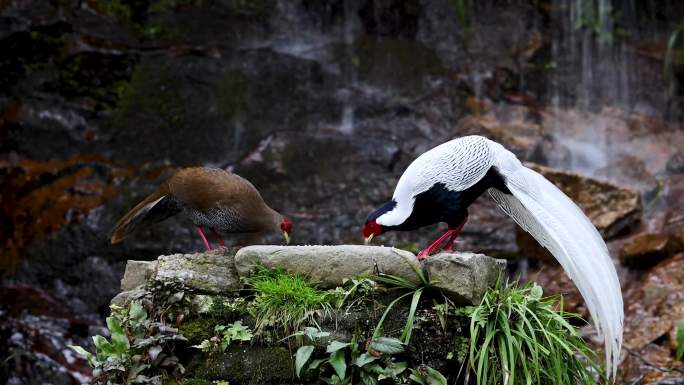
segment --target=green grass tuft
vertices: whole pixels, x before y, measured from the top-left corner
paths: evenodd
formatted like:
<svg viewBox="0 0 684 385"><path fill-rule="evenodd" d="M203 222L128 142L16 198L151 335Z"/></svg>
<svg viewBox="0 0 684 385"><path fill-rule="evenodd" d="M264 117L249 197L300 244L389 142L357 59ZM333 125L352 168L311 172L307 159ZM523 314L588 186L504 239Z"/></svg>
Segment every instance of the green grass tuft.
<svg viewBox="0 0 684 385"><path fill-rule="evenodd" d="M599 366L595 363L596 355L578 334L576 328L568 322L572 319L579 319L577 315L562 311L562 300L557 297L543 298L542 288L534 283L519 287L517 283L505 284L497 282L496 286L487 292L480 305L469 308L466 312L471 316L470 333L471 337L469 356L470 364L475 373L478 385L554 384L559 385L598 384L599 373L603 373Z"/></svg>
<svg viewBox="0 0 684 385"><path fill-rule="evenodd" d="M315 317L323 317L330 316L333 308L333 304L339 300L334 292L328 292L317 289L309 280L302 276L290 274L281 269L271 270L260 266L246 281L255 293L255 298L250 304L248 309L250 313L256 320L256 332L262 332L267 329L273 331L276 337L283 337L291 334L301 329L302 325L305 321L315 321Z"/></svg>

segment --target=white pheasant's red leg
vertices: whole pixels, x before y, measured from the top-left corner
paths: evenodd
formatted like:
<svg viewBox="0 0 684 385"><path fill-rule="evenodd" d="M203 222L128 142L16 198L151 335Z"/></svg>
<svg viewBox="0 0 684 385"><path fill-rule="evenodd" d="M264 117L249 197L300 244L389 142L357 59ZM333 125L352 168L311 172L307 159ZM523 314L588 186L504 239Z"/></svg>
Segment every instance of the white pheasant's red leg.
<svg viewBox="0 0 684 385"><path fill-rule="evenodd" d="M449 252L453 252L454 250L453 245L456 238L457 238L465 224L467 222L468 216L466 215L459 225L457 227L452 235L450 239L447 240L447 244L443 250Z"/></svg>
<svg viewBox="0 0 684 385"><path fill-rule="evenodd" d="M210 230L218 244L222 247L225 247L225 245L224 241L221 236L215 229L211 228L210 229Z"/></svg>
<svg viewBox="0 0 684 385"><path fill-rule="evenodd" d="M457 227L453 229L449 229L441 236L431 244L428 248L424 249L418 253L417 258L418 260L422 260L426 258L437 250L444 242L446 239L447 244L444 250L447 251L453 251L453 242L459 234L466 222L468 217L466 215L461 222Z"/></svg>
<svg viewBox="0 0 684 385"><path fill-rule="evenodd" d="M449 228L445 233L434 241L428 248L424 249L418 253L417 258L418 260L422 260L426 258L437 250L445 240L451 238L455 230Z"/></svg>
<svg viewBox="0 0 684 385"><path fill-rule="evenodd" d="M205 246L208 252L212 250L212 248L205 235L201 227L202 226L196 226L196 229Z"/></svg>

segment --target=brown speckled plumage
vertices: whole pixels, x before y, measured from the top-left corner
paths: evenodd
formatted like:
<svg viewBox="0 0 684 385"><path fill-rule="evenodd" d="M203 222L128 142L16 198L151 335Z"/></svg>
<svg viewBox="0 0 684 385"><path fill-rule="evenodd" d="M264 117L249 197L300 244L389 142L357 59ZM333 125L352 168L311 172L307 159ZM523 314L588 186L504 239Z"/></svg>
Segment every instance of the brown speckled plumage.
<svg viewBox="0 0 684 385"><path fill-rule="evenodd" d="M266 204L257 190L250 182L239 176L217 168L196 167L181 169L130 211L117 223L112 233L111 242L117 243L141 229L179 213L187 215L196 226L209 228L225 234L244 234L250 242L277 230L285 218Z"/></svg>

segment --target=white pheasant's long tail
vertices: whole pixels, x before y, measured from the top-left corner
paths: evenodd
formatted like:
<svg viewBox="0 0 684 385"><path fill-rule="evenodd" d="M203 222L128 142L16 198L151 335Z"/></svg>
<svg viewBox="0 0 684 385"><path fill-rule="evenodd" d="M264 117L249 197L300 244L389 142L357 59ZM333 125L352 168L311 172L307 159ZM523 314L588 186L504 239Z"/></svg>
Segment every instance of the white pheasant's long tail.
<svg viewBox="0 0 684 385"><path fill-rule="evenodd" d="M615 378L622 343L623 325L623 300L617 274L605 243L596 229L580 209L560 190L540 174L523 166L514 155L497 144L497 160L493 163L503 177L512 195L493 189L489 189L490 194L499 204L505 212L553 254L576 285L585 300L599 334L604 336L606 360L606 372L609 377Z"/></svg>

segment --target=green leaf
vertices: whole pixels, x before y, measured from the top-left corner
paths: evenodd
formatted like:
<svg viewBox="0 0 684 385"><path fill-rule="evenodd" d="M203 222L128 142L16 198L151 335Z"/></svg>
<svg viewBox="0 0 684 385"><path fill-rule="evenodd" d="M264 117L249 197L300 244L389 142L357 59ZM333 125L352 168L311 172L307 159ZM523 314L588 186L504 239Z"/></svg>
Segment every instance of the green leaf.
<svg viewBox="0 0 684 385"><path fill-rule="evenodd" d="M357 367L362 367L369 363L370 363L378 359L378 358L372 355L367 353L363 353L354 361L354 365L359 366Z"/></svg>
<svg viewBox="0 0 684 385"><path fill-rule="evenodd" d="M223 332L224 339L228 340L229 344L232 340L245 341L249 341L252 339L253 335L248 327L242 325L241 321L237 321L226 328L223 327L219 330Z"/></svg>
<svg viewBox="0 0 684 385"><path fill-rule="evenodd" d="M413 293L409 292L402 295L391 302L386 308L383 314L377 324L373 333L372 338L374 338L379 337L382 326L386 317L395 304L405 297L406 297L412 294Z"/></svg>
<svg viewBox="0 0 684 385"><path fill-rule="evenodd" d="M302 368L306 364L314 350L314 346L308 345L304 345L306 346L302 346L297 350L295 358L295 365L296 373L297 377L300 377L300 373Z"/></svg>
<svg viewBox="0 0 684 385"><path fill-rule="evenodd" d="M426 385L426 381L424 377L416 370L415 369L411 369L411 373L409 377L409 379L417 383L422 385Z"/></svg>
<svg viewBox="0 0 684 385"><path fill-rule="evenodd" d="M405 371L407 367L407 363L405 362L390 362L387 367L386 371L391 377L395 377Z"/></svg>
<svg viewBox="0 0 684 385"><path fill-rule="evenodd" d="M125 353L130 347L129 341L127 336L121 325L120 321L115 317L111 316L106 318L107 326L111 334L112 344L114 348L119 353Z"/></svg>
<svg viewBox="0 0 684 385"><path fill-rule="evenodd" d="M326 359L315 359L311 361L311 362L308 366L309 369L315 369L319 367L321 363L322 363L328 360Z"/></svg>
<svg viewBox="0 0 684 385"><path fill-rule="evenodd" d="M72 349L78 354L87 360L88 362L91 366L93 365L94 355L86 350L80 346L70 345L67 346Z"/></svg>
<svg viewBox="0 0 684 385"><path fill-rule="evenodd" d="M97 335L92 337L94 345L95 345L98 356L101 355L107 356L116 354L110 342L106 340L103 336Z"/></svg>
<svg viewBox="0 0 684 385"><path fill-rule="evenodd" d="M336 352L341 349L345 348L351 344L338 341L332 341L327 347L326 352L328 353L332 353Z"/></svg>
<svg viewBox="0 0 684 385"><path fill-rule="evenodd" d="M133 302L130 304L129 313L129 318L135 323L139 323L147 319L147 313L139 302Z"/></svg>
<svg viewBox="0 0 684 385"><path fill-rule="evenodd" d="M344 379L346 370L346 364L344 352L343 350L337 350L331 354L328 361L335 371L337 375L340 379Z"/></svg>
<svg viewBox="0 0 684 385"><path fill-rule="evenodd" d="M540 285L539 287L535 282L533 286L530 290L530 296L534 299L539 300L542 298L543 294L543 290Z"/></svg>
<svg viewBox="0 0 684 385"><path fill-rule="evenodd" d="M399 340L395 338L381 337L372 340L370 347L372 349L379 352L389 354L394 354L401 353L405 351L405 347L403 343Z"/></svg>
<svg viewBox="0 0 684 385"><path fill-rule="evenodd" d="M416 311L419 302L424 288L420 288L413 293L412 301L409 309L409 313L407 319L401 338L404 344L409 344L414 325Z"/></svg>
<svg viewBox="0 0 684 385"><path fill-rule="evenodd" d="M428 367L422 367L422 369L420 370L411 369L411 374L409 378L414 381L420 384L425 385L447 385L447 379L438 371L432 368ZM479 383L479 377L478 380Z"/></svg>
<svg viewBox="0 0 684 385"><path fill-rule="evenodd" d="M447 379L440 372L435 369L428 367L426 368L427 372L427 383L430 385L447 385Z"/></svg>
<svg viewBox="0 0 684 385"><path fill-rule="evenodd" d="M220 346L221 352L225 352L226 350L229 346L231 341L229 340L231 339L225 339L221 341Z"/></svg>
<svg viewBox="0 0 684 385"><path fill-rule="evenodd" d="M379 383L379 379L374 375L363 370L360 374L362 384L365 385L378 385Z"/></svg>
<svg viewBox="0 0 684 385"><path fill-rule="evenodd" d="M319 329L312 327L306 327L304 330L303 334L308 337L312 341L318 338L326 337L330 335L330 333L328 332L320 331Z"/></svg>
<svg viewBox="0 0 684 385"><path fill-rule="evenodd" d="M208 352L211 350L211 346L212 346L210 341L205 339L198 345L192 345L191 347L197 348L203 351L204 352Z"/></svg>

